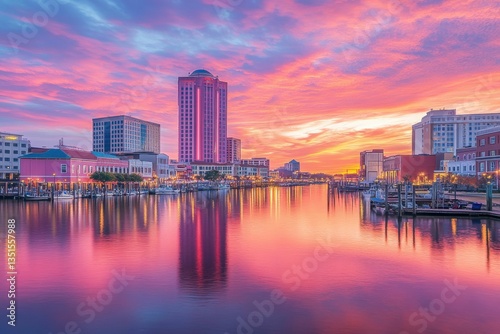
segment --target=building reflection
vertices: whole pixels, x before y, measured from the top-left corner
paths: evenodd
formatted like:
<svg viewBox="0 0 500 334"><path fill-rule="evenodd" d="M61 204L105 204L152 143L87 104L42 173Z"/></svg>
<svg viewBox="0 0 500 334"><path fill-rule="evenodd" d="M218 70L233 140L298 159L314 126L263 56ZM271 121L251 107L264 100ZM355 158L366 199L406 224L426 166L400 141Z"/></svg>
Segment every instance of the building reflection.
<svg viewBox="0 0 500 334"><path fill-rule="evenodd" d="M197 193L188 194L180 199L179 245L179 286L190 295L203 296L223 290L226 286L227 276L227 221L228 217L227 204L227 196L220 192Z"/></svg>

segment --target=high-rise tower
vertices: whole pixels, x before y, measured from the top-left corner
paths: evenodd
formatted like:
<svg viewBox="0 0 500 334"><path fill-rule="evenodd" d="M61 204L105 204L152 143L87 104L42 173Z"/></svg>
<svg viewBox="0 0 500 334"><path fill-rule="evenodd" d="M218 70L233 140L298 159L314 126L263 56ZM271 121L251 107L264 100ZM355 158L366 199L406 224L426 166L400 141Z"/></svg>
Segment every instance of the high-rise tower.
<svg viewBox="0 0 500 334"><path fill-rule="evenodd" d="M179 77L178 82L179 127L178 132L179 139L178 143L178 157L180 162L203 161L217 163L225 163L227 159L227 83L223 82L206 70L200 69L193 72L187 77Z"/></svg>

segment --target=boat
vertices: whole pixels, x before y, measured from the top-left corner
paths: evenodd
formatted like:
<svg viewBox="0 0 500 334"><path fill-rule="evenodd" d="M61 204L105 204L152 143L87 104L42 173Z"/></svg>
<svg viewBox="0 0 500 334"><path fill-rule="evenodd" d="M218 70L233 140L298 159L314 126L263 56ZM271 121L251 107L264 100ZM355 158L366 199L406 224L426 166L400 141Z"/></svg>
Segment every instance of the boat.
<svg viewBox="0 0 500 334"><path fill-rule="evenodd" d="M180 190L178 189L174 189L170 186L160 186L160 187L152 189L151 192L151 194L161 195L162 194L179 194L180 192Z"/></svg>
<svg viewBox="0 0 500 334"><path fill-rule="evenodd" d="M30 193L26 193L24 197L24 200L27 201L48 201L50 200L50 196L48 195L38 195Z"/></svg>
<svg viewBox="0 0 500 334"><path fill-rule="evenodd" d="M230 184L226 183L221 183L218 185L218 189L221 190L226 190L230 189Z"/></svg>
<svg viewBox="0 0 500 334"><path fill-rule="evenodd" d="M66 191L63 191L59 192L54 195L54 199L57 200L70 199L74 199L74 196L68 192Z"/></svg>

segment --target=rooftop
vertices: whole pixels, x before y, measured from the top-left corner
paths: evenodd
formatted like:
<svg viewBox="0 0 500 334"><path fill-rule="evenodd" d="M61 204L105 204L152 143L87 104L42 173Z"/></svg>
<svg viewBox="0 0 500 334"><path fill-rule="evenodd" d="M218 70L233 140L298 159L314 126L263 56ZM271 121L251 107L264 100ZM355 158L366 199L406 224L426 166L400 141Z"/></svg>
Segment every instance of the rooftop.
<svg viewBox="0 0 500 334"><path fill-rule="evenodd" d="M194 71L188 76L193 77L213 77L215 76L208 71L204 69L199 69Z"/></svg>

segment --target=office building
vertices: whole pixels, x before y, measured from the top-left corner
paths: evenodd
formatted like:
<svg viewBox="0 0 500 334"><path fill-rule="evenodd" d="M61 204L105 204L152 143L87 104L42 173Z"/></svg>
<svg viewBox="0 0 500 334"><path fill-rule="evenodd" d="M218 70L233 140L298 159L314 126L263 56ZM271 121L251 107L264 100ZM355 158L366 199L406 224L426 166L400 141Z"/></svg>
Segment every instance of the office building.
<svg viewBox="0 0 500 334"><path fill-rule="evenodd" d="M412 126L412 148L413 154L432 154L448 152L455 154L457 149L475 145L477 131L490 127L500 125L500 113L478 114L457 114L455 109L431 110L422 118L422 121Z"/></svg>
<svg viewBox="0 0 500 334"><path fill-rule="evenodd" d="M227 139L227 162L231 163L235 163L241 161L241 140L237 138L229 137Z"/></svg>
<svg viewBox="0 0 500 334"><path fill-rule="evenodd" d="M382 149L374 149L360 152L360 178L362 182L367 183L372 183L382 174L383 170L384 150Z"/></svg>
<svg viewBox="0 0 500 334"><path fill-rule="evenodd" d="M146 121L128 116L123 115L119 116L113 116L93 119L93 151L97 152L112 153L121 153L143 151L156 153L160 153L160 126L159 124Z"/></svg>
<svg viewBox="0 0 500 334"><path fill-rule="evenodd" d="M30 142L21 135L0 132L0 179L13 179L15 175L20 172L20 164L19 157L28 153L30 146Z"/></svg>
<svg viewBox="0 0 500 334"><path fill-rule="evenodd" d="M178 154L179 162L183 162L188 163L194 161L200 161L214 163L227 163L227 92L228 86L226 82L221 81L216 77L206 70L201 69L193 72L187 77L180 77L178 80L178 107L179 105Z"/></svg>
<svg viewBox="0 0 500 334"><path fill-rule="evenodd" d="M284 165L285 169L290 171L293 172L299 172L300 170L300 163L294 159Z"/></svg>

